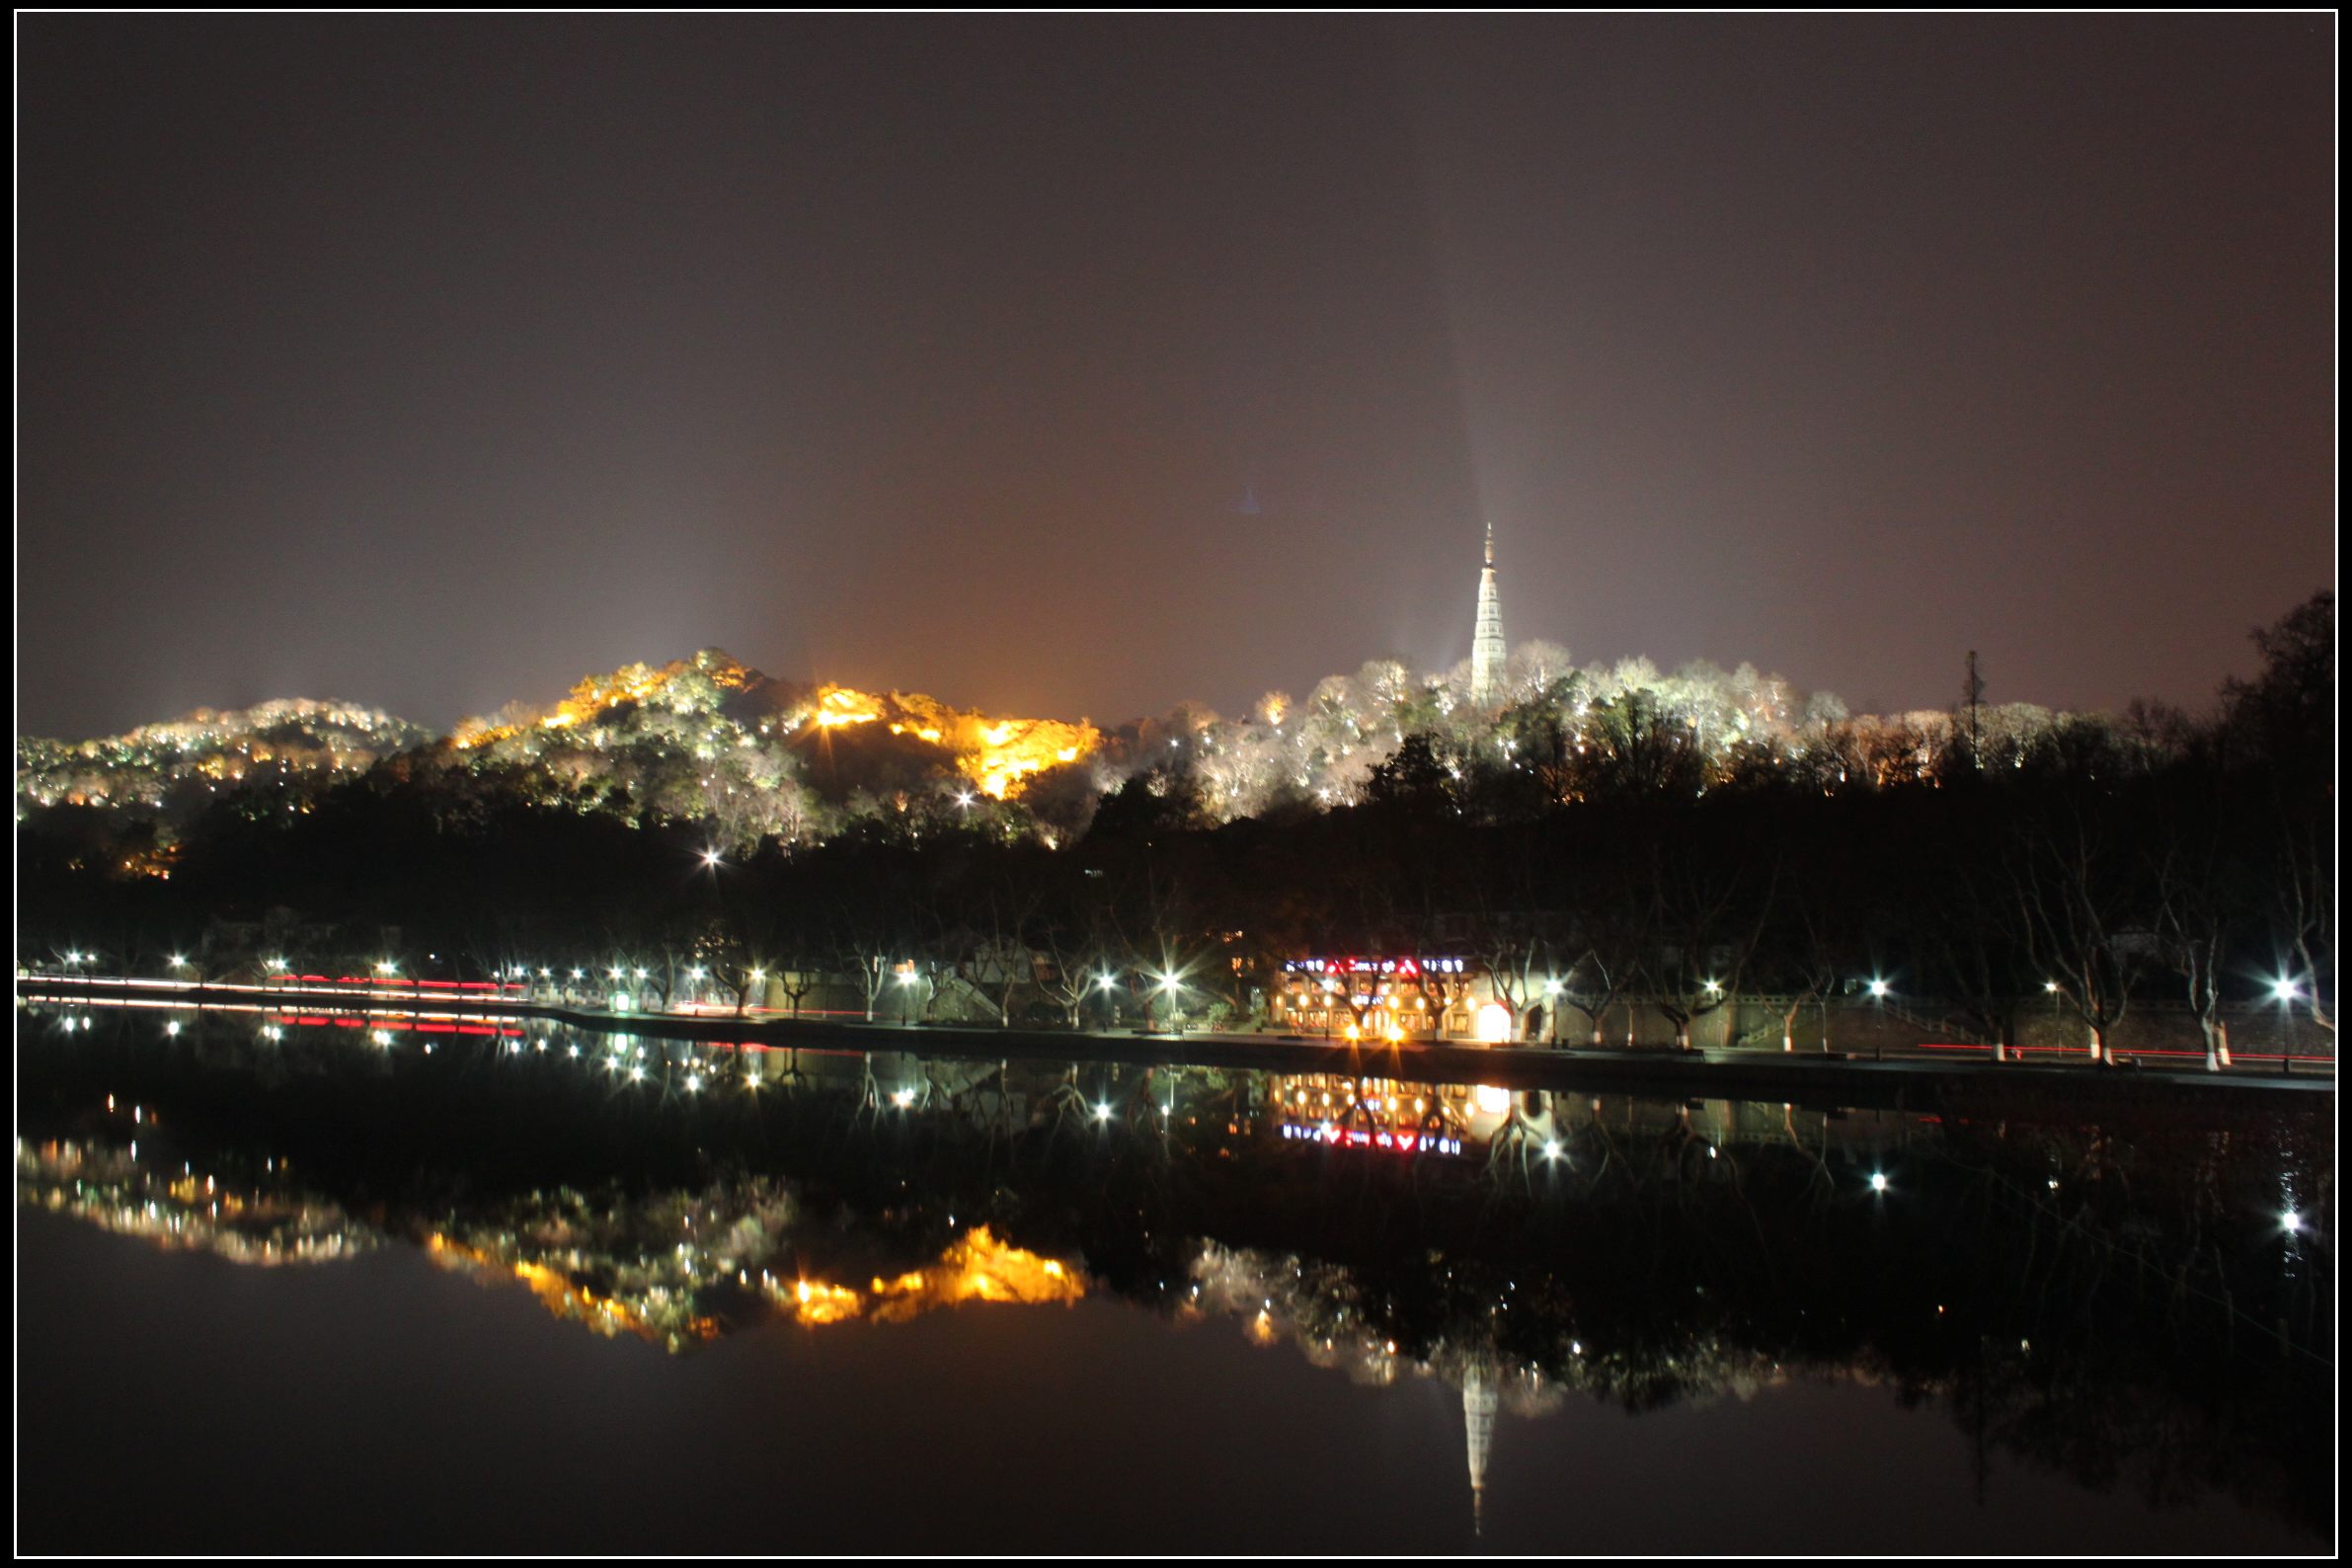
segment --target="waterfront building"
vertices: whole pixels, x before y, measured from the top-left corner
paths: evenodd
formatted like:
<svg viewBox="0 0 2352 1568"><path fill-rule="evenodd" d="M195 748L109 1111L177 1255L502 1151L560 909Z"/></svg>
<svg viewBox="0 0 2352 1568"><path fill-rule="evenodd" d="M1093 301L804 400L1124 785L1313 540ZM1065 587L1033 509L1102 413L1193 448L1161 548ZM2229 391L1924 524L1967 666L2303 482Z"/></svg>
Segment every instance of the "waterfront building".
<svg viewBox="0 0 2352 1568"><path fill-rule="evenodd" d="M1306 957L1284 960L1269 1013L1276 1030L1376 1041L1481 1041L1498 1044L1511 1038L1513 1011L1496 997L1490 979L1474 961L1456 954Z"/></svg>

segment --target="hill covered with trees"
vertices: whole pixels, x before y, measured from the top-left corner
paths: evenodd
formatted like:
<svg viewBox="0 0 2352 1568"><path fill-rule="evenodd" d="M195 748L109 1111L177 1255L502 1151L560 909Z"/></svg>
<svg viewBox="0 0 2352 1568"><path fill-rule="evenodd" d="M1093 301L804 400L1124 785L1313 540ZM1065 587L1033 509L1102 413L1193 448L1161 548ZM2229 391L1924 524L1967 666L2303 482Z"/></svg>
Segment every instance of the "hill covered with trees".
<svg viewBox="0 0 2352 1568"><path fill-rule="evenodd" d="M667 952L721 971L760 964L868 969L880 955L1039 1006L1054 987L1002 954L1047 955L1043 973L1184 972L1239 996L1283 955L1331 950L1468 950L1506 986L1562 985L1558 1003L1592 1023L1635 991L1687 1022L1745 992L1802 1000L1875 975L1946 1000L1986 1039L2007 1038L2020 996L2060 996L2096 1036L2140 996L2164 994L2214 1021L2225 1002L2282 984L2333 1029L2334 611L2324 592L2254 636L2263 668L2199 715L2138 703L2120 717L1983 704L1973 687L1952 711L1864 719L1748 668L1579 667L1542 644L1518 649L1500 705L1469 705L1461 681L1380 662L1230 720L1193 705L1116 728L982 715L925 697L775 681L716 652L592 678L551 706L512 708L423 741L398 721L329 705L274 705L76 746L19 744L20 944L110 943L127 952L186 940L208 919L278 909L411 936L485 969L532 953Z"/></svg>

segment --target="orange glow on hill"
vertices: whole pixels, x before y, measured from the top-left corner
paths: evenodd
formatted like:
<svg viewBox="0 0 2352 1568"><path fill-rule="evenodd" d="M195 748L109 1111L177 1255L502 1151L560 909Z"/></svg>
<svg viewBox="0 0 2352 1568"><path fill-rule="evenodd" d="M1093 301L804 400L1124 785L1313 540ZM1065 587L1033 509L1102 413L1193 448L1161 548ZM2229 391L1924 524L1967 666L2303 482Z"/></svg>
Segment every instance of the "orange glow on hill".
<svg viewBox="0 0 2352 1568"><path fill-rule="evenodd" d="M874 1278L867 1293L801 1279L782 1293L795 1320L806 1326L819 1326L870 1315L876 1322L901 1323L931 1309L956 1306L973 1301L1021 1304L1071 1303L1084 1297L1084 1282L1062 1263L1001 1242L983 1225L948 1248L936 1263L891 1280Z"/></svg>
<svg viewBox="0 0 2352 1568"><path fill-rule="evenodd" d="M883 721L894 735L909 735L952 752L957 769L984 793L999 800L1017 796L1030 775L1091 755L1101 745L1101 734L1091 725L1040 719L994 718L973 711L953 708L927 695L898 692L874 695L835 685L823 686L807 718L823 731Z"/></svg>

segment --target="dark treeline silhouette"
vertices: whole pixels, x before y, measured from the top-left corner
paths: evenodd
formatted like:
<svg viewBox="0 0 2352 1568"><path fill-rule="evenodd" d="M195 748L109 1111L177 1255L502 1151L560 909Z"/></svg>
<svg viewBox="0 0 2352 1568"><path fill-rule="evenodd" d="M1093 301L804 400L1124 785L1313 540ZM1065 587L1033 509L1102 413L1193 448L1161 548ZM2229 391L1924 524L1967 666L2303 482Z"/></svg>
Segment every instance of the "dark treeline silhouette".
<svg viewBox="0 0 2352 1568"><path fill-rule="evenodd" d="M952 991L1009 1021L1081 1021L1112 1000L1146 1007L1161 977L1178 976L1186 1008L1239 1018L1285 958L1308 953L1449 951L1471 954L1514 1001L1552 995L1558 1038L1599 1040L1610 1008L1638 995L1687 1039L1696 1018L1764 995L1790 1015L1874 978L1899 995L1932 998L1985 1041L2013 1042L2022 1006L2066 1008L2096 1051L2137 1000L2187 1002L2218 1047L2224 1007L2274 988L2333 1032L2333 598L2324 592L2255 637L2264 666L2205 719L2139 703L2120 721L2061 718L2023 745L1989 758L1975 725L1953 724L1899 781L1854 780L1840 759L1768 756L1713 767L1638 694L1594 713L1578 741L1556 701L1531 698L1500 716L1495 746L1467 749L1439 728L1407 735L1349 806L1285 803L1221 823L1182 762L1131 775L1067 839L933 794L855 821L823 843L767 838L748 854L723 854L697 822L529 803L497 770L379 766L289 811L267 790L224 793L184 833L168 878L143 873L154 824L105 808L50 806L19 823L20 958L80 945L134 969L199 943L208 922L287 911L337 932L345 963L397 927L406 960L469 973L629 954L665 997L689 963L741 993L748 971L861 977L871 1006L929 1010Z"/></svg>

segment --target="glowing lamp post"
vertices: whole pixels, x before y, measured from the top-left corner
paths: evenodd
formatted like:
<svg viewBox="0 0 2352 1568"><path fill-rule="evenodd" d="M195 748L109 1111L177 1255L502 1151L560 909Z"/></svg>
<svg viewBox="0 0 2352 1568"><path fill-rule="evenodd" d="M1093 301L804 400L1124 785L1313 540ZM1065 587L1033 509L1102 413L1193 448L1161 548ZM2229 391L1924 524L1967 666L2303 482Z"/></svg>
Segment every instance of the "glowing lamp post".
<svg viewBox="0 0 2352 1568"><path fill-rule="evenodd" d="M2293 977L2281 977L2272 982L2271 987L2274 999L2281 1007L2283 1015L2291 1015L2293 1004L2302 994L2298 981ZM2293 1056L2290 1040L2282 1034L2280 1045L2281 1073L2291 1074Z"/></svg>

